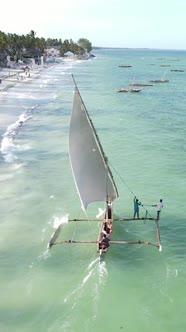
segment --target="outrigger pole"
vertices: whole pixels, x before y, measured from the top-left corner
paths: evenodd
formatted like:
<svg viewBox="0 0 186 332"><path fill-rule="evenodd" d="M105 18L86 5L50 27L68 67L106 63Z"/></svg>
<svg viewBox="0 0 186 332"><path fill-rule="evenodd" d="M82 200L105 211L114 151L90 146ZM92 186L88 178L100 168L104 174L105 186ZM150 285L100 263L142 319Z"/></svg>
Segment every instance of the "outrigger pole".
<svg viewBox="0 0 186 332"><path fill-rule="evenodd" d="M62 241L55 242L51 244L50 248L54 245L55 245L59 244L57 245L64 244L77 244L75 243L82 244L90 244L99 243L99 241L93 241L95 240L90 241L76 240L64 240ZM112 241L111 239L110 244L138 244L149 245L157 247L159 247L159 244L155 244L151 243L152 242L137 240L139 241Z"/></svg>
<svg viewBox="0 0 186 332"><path fill-rule="evenodd" d="M161 240L160 239L160 235L159 228L158 219L155 219L156 225L156 234L158 245L159 251L162 251Z"/></svg>
<svg viewBox="0 0 186 332"><path fill-rule="evenodd" d="M162 251L159 228L158 219L152 218L141 218L137 219L131 218L133 219L117 218L119 219L114 219L114 221L120 221L147 220L154 220L156 223L156 234L157 242L156 244L146 241L139 240L137 241L110 241L110 244L137 244L150 245L158 248L160 252L161 251ZM84 243L88 244L99 243L99 241L88 241L74 240L70 240L56 241L58 237L62 227L62 225L61 223L53 234L48 244L47 248L51 249L50 248L54 245L61 244L73 244L78 243L82 244ZM69 222L78 221L87 221L87 219L70 219ZM91 219L88 221L93 221L100 222L104 223L105 221L103 220Z"/></svg>
<svg viewBox="0 0 186 332"><path fill-rule="evenodd" d="M149 218L143 217L145 218L137 218L139 219L131 218L119 218L113 219L113 222L117 221L121 222L119 221L132 221L147 220L154 220L154 221L157 219L153 218ZM78 221L76 222L83 221L87 221L87 219L71 219L67 221L69 222L73 222L76 221L74 222ZM91 221L100 222L104 223L106 221L102 219L101 220L99 219L88 219L88 221L93 222Z"/></svg>

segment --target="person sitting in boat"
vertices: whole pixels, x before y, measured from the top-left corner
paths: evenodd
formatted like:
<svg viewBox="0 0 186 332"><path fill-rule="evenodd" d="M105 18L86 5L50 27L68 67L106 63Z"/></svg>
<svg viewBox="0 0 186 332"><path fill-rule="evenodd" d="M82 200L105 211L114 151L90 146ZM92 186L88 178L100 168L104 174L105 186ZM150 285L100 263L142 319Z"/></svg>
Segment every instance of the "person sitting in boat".
<svg viewBox="0 0 186 332"><path fill-rule="evenodd" d="M112 232L112 227L111 223L105 222L104 225L103 232L102 230L103 234L107 234L105 235L110 236Z"/></svg>
<svg viewBox="0 0 186 332"><path fill-rule="evenodd" d="M112 232L112 222L108 222L110 223L107 223L107 227L106 232L109 238L111 236Z"/></svg>
<svg viewBox="0 0 186 332"><path fill-rule="evenodd" d="M111 230L109 226L109 224L106 229L106 233L108 237L109 236L111 232Z"/></svg>
<svg viewBox="0 0 186 332"><path fill-rule="evenodd" d="M134 220L136 215L137 215L138 220L139 218L139 206L141 205L141 201L140 203L139 201L136 197L135 195L134 200Z"/></svg>
<svg viewBox="0 0 186 332"><path fill-rule="evenodd" d="M110 244L109 245L110 240L105 233L104 235L103 233L103 238L101 242L102 247L103 249L107 249L108 248Z"/></svg>

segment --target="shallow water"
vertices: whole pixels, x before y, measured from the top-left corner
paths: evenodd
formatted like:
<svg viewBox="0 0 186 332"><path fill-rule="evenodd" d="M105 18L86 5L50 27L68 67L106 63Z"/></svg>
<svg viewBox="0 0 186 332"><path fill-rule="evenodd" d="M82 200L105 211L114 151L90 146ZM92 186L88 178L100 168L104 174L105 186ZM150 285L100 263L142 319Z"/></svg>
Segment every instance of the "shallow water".
<svg viewBox="0 0 186 332"><path fill-rule="evenodd" d="M36 79L29 83L17 85L0 95L0 132L1 136L0 177L1 188L0 195L0 257L1 269L0 282L1 286L0 327L3 332L56 331L116 331L161 331L166 332L185 331L186 322L185 315L185 228L184 205L186 197L185 192L185 126L186 120L184 103L186 72L171 72L170 69L186 69L186 52L179 51L103 49L94 51L96 58L92 61L86 61L57 65L42 71ZM105 260L99 263L94 244L86 245L56 245L48 252L47 245L56 225L68 218L84 217L74 185L68 155L68 133L73 94L73 83L70 73L73 73L86 106L94 123L110 164L120 195L113 206L118 217L131 217L133 213L133 199L135 194L145 206L140 208L140 216L144 216L147 209L151 217L155 217L157 211L150 206L163 198L164 207L161 213L160 229L163 252L159 252L156 248L141 245L111 246ZM155 225L153 221L121 223L115 225L113 240L139 240L156 241ZM60 239L77 239L96 240L99 228L98 223L64 223ZM142 88L140 93L116 93L115 89L126 87L132 82L145 82L163 77L170 82ZM89 207L87 212L89 218L93 218L105 204L99 203ZM121 68L117 66L124 63L132 64L132 68ZM171 67L160 67L166 63Z"/></svg>

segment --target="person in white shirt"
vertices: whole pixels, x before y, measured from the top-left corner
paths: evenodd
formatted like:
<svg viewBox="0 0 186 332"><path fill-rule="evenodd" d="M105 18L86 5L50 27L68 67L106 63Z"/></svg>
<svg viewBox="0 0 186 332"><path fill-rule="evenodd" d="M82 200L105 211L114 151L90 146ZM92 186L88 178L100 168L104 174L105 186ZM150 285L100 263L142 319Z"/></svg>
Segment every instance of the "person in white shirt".
<svg viewBox="0 0 186 332"><path fill-rule="evenodd" d="M164 207L163 201L161 198L160 201L158 204L154 205L151 206L157 207L157 220L159 220L161 209L162 211L163 205Z"/></svg>

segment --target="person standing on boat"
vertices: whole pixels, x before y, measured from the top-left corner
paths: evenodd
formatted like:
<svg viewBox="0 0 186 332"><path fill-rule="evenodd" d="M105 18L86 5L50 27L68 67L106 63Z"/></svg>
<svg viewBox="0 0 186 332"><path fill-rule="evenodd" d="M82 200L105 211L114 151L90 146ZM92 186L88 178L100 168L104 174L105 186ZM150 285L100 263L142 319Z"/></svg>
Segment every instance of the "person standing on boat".
<svg viewBox="0 0 186 332"><path fill-rule="evenodd" d="M157 208L157 220L159 220L161 209L162 211L163 205L164 207L163 201L161 198L160 201L158 204L152 205L152 206Z"/></svg>
<svg viewBox="0 0 186 332"><path fill-rule="evenodd" d="M139 219L139 206L141 205L141 201L140 203L139 201L136 197L135 195L134 200L134 220L136 215L137 215L137 219Z"/></svg>

